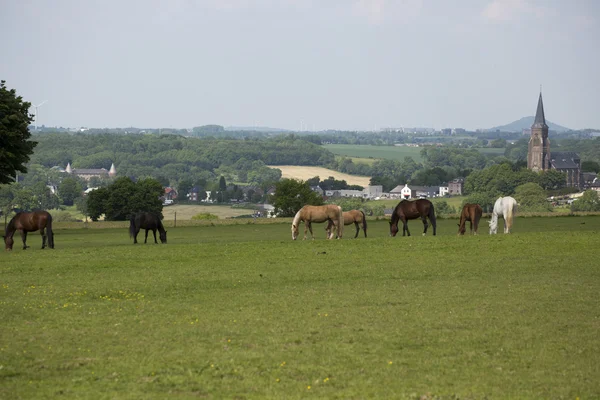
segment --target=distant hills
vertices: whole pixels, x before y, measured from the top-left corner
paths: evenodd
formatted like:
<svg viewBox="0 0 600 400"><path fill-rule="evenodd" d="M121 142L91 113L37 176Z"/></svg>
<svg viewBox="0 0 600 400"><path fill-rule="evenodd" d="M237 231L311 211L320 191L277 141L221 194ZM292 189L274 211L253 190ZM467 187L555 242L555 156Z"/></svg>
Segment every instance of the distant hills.
<svg viewBox="0 0 600 400"><path fill-rule="evenodd" d="M246 131L267 132L290 132L290 131L286 129L276 128L257 126L247 127L249 126L229 126L224 128L227 131Z"/></svg>
<svg viewBox="0 0 600 400"><path fill-rule="evenodd" d="M518 120L505 125L493 127L487 130L490 131L515 132L522 132L523 129L530 129L533 124L535 117L533 116L528 116L522 118ZM562 132L566 132L572 130L565 127L551 122L546 119L546 123L549 127L549 131Z"/></svg>

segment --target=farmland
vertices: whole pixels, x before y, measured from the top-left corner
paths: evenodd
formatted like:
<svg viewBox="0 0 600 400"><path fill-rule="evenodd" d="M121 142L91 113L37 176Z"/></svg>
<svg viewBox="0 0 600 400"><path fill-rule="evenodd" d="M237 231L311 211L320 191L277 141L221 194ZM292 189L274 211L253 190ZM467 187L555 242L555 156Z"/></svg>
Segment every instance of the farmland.
<svg viewBox="0 0 600 400"><path fill-rule="evenodd" d="M360 162L364 159L386 159L390 160L403 161L405 157L411 157L417 162L424 162L420 153L423 147L395 146L352 145L342 144L327 144L322 146L337 155L355 158ZM477 148L478 151L486 155L499 156L504 154L504 148Z"/></svg>
<svg viewBox="0 0 600 400"><path fill-rule="evenodd" d="M270 398L274 399L327 398L595 398L599 397L600 355L598 304L600 277L595 252L600 226L600 217L516 218L513 235L456 237L456 220L439 220L438 236L387 237L387 221L369 220L369 239L323 241L323 225L314 225L318 240L292 242L288 222L209 223L198 226L169 228L169 245L132 245L124 223L93 223L94 229L77 229L71 224L56 223L56 250L39 250L39 236L30 234L31 249L0 253L0 309L4 318L0 338L0 398ZM413 233L419 232L421 222L411 221Z"/></svg>
<svg viewBox="0 0 600 400"><path fill-rule="evenodd" d="M283 178L292 178L302 180L306 180L318 176L324 180L331 176L338 180L344 180L351 185L359 185L365 187L369 185L370 177L351 175L320 167L308 166L278 165L273 165L272 168L277 168L281 170Z"/></svg>

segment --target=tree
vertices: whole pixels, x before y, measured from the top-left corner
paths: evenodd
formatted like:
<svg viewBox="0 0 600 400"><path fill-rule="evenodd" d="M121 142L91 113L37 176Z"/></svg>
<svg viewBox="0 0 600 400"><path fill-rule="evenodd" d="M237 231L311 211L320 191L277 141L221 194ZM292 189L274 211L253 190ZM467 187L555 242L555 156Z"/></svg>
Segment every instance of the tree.
<svg viewBox="0 0 600 400"><path fill-rule="evenodd" d="M122 177L115 180L115 182L105 188L98 189L89 193L87 199L87 206L89 214L92 220L95 221L103 214L105 214L105 219L114 221L119 220L126 220L132 215L138 212L143 211L158 214L162 217L162 203L159 198L164 191L161 185L157 180L150 178L138 181L136 184L129 177Z"/></svg>
<svg viewBox="0 0 600 400"><path fill-rule="evenodd" d="M74 201L76 207L79 212L84 215L86 223L89 216L88 207L87 202L85 197L77 197Z"/></svg>
<svg viewBox="0 0 600 400"><path fill-rule="evenodd" d="M305 205L323 205L323 198L318 194L310 189L310 186L305 182L292 179L283 179L275 184L275 193L272 197L272 203L275 208L275 213L281 217L293 217L297 211Z"/></svg>
<svg viewBox="0 0 600 400"><path fill-rule="evenodd" d="M571 211L600 211L600 199L597 192L593 190L586 190L580 198L574 201L571 206Z"/></svg>
<svg viewBox="0 0 600 400"><path fill-rule="evenodd" d="M518 186L515 190L514 196L519 205L519 210L529 212L551 211L550 205L546 199L546 193L542 187L535 183L531 182Z"/></svg>
<svg viewBox="0 0 600 400"><path fill-rule="evenodd" d="M224 192L227 190L227 186L226 181L224 177L225 176L221 176L219 180L219 191Z"/></svg>
<svg viewBox="0 0 600 400"><path fill-rule="evenodd" d="M592 172L599 173L600 171L600 163L599 163L595 161L583 161L581 165L581 168L582 172Z"/></svg>
<svg viewBox="0 0 600 400"><path fill-rule="evenodd" d="M28 128L32 120L32 116L28 112L31 104L22 100L22 97L16 95L15 89L8 90L5 85L5 80L0 82L0 184L6 184L14 181L17 172L27 173L25 165L28 161L37 143L33 141L28 140L31 135Z"/></svg>
<svg viewBox="0 0 600 400"><path fill-rule="evenodd" d="M81 195L82 189L79 183L76 178L71 177L67 177L59 184L58 188L58 192L63 204L66 205L73 205L75 199Z"/></svg>

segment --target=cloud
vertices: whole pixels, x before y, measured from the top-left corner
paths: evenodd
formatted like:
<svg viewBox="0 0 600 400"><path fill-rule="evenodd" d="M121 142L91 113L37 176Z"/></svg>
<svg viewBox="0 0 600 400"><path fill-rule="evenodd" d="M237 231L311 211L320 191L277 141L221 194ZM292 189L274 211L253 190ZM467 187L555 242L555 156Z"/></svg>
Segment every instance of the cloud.
<svg viewBox="0 0 600 400"><path fill-rule="evenodd" d="M422 6L422 0L355 0L352 6L353 15L367 19L370 23L378 24L388 20L409 20L417 17L420 13Z"/></svg>
<svg viewBox="0 0 600 400"><path fill-rule="evenodd" d="M546 7L537 5L530 0L494 0L488 4L482 12L482 16L486 19L493 21L502 22L514 20L525 14L532 15L539 18L554 15L554 11Z"/></svg>

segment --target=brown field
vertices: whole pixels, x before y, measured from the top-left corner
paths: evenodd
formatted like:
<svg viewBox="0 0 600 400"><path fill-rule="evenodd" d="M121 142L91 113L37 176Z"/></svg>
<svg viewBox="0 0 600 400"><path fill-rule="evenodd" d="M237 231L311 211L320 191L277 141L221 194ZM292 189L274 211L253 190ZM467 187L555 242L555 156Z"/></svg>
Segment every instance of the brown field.
<svg viewBox="0 0 600 400"><path fill-rule="evenodd" d="M177 212L177 220L190 220L195 215L202 213L209 213L217 216L221 219L234 217L242 215L252 214L253 210L249 209L235 208L225 205L192 205L186 204L184 205L176 204L169 206L164 206L162 212L165 220L170 221L174 220L175 214Z"/></svg>
<svg viewBox="0 0 600 400"><path fill-rule="evenodd" d="M283 178L290 178L304 180L319 176L321 180L327 179L328 177L332 176L337 180L344 180L351 185L359 185L365 187L369 185L370 177L350 175L321 167L307 166L278 165L280 166L271 166L269 167L281 169Z"/></svg>

